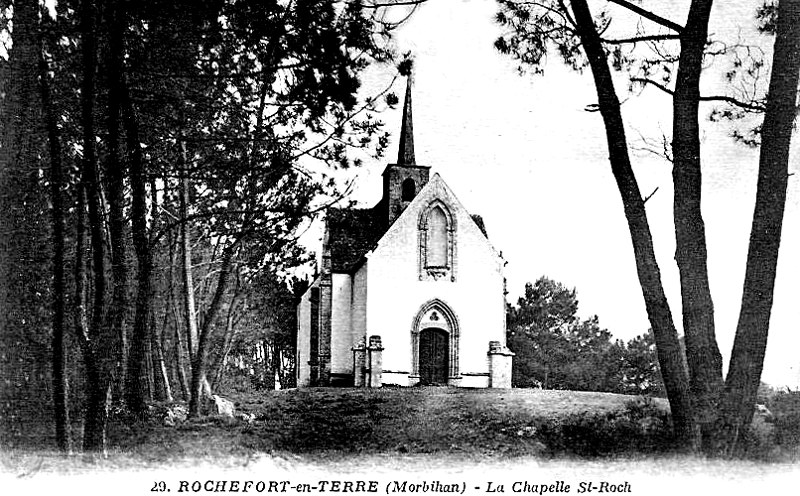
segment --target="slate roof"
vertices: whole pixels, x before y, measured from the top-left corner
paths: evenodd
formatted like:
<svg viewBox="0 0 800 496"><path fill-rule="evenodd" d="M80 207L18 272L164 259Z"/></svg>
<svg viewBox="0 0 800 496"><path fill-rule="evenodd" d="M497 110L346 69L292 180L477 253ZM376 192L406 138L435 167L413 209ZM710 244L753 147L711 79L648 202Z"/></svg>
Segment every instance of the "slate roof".
<svg viewBox="0 0 800 496"><path fill-rule="evenodd" d="M481 215L473 214L471 217L479 229L488 240L488 235L486 230L485 223Z"/></svg>
<svg viewBox="0 0 800 496"><path fill-rule="evenodd" d="M356 208L329 208L327 218L328 240L331 257L332 271L337 273L352 272L366 253L375 247L377 243L387 230L387 226L382 222L378 214L379 208L360 209Z"/></svg>
<svg viewBox="0 0 800 496"><path fill-rule="evenodd" d="M375 247L388 228L382 220L383 213L380 203L373 208L329 208L327 216L328 241L331 257L332 271L336 273L351 273L357 268L364 255ZM480 215L470 215L484 236L488 237L484 222Z"/></svg>

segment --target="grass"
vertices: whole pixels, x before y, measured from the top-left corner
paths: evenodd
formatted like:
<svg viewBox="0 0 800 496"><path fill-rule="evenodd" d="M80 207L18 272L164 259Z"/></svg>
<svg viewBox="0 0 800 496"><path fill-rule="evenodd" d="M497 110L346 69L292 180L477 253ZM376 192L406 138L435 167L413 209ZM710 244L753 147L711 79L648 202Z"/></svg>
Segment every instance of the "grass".
<svg viewBox="0 0 800 496"><path fill-rule="evenodd" d="M667 401L606 393L519 389L507 390L442 388L436 387L387 389L317 388L229 395L241 416L234 419L210 416L165 426L159 414L145 422L134 422L122 413L112 417L108 433L109 457L97 462L97 466L113 470L131 467L155 468L203 463L232 468L260 460L288 460L290 464L328 464L331 459L355 461L356 466L366 460L390 460L394 464L406 459L455 460L485 463L494 459L504 463L518 459L565 460L656 459L675 456L671 446ZM52 445L47 433L30 430L26 445L4 455L5 468L20 472L44 457L45 467L77 472L86 469L82 457L61 457L32 447ZM768 456L761 459L787 460L787 456Z"/></svg>
<svg viewBox="0 0 800 496"><path fill-rule="evenodd" d="M583 412L603 413L622 410L632 397L620 395L559 391L513 390L469 390L446 388L386 388L374 390L309 389L279 393L250 402L241 401L240 409L256 414L257 421L246 434L245 441L254 450L270 452L320 453L332 450L347 453L431 453L444 452L483 456L541 454L544 447L533 433L533 426Z"/></svg>
<svg viewBox="0 0 800 496"><path fill-rule="evenodd" d="M659 422L669 409L665 401L602 393L532 390L476 390L441 388L385 388L381 389L307 389L230 395L240 413L251 415L252 421L211 417L164 426L159 417L138 424L118 415L109 425L109 457L89 463L81 456L64 457L32 446L53 445L42 428L29 432L28 445L0 454L0 486L5 494L38 494L33 483L43 483L44 493L68 494L55 488L77 487L85 494L107 494L112 486L115 494L145 494L158 479L173 485L184 479L290 479L305 483L319 478L362 479L470 481L480 485L489 480L509 482L523 480L547 483L562 479L574 485L583 480L631 481L635 494L695 493L698 482L728 494L746 494L796 483L800 465L787 463L760 463L744 460L711 460L674 453L658 443L667 432ZM650 429L651 422L662 427ZM776 485L763 486L767 480Z"/></svg>
<svg viewBox="0 0 800 496"><path fill-rule="evenodd" d="M430 388L344 389L314 388L229 396L237 403L237 411L251 416L252 421L211 417L181 422L172 427L163 425L158 417L146 422L134 423L123 417L113 418L109 428L110 457L102 462L106 467L126 466L133 460L144 467L204 460L231 465L268 455L286 459L297 457L311 463L329 458L331 454L383 457L397 457L428 454L477 460L498 457L550 457L569 452L569 444L580 445L586 430L595 430L595 423L590 422L570 438L556 432L561 422L574 416L605 421L602 416L622 412L635 397L603 393L517 389L513 390ZM667 411L665 402L657 400L657 408ZM23 449L17 453L32 453Z"/></svg>

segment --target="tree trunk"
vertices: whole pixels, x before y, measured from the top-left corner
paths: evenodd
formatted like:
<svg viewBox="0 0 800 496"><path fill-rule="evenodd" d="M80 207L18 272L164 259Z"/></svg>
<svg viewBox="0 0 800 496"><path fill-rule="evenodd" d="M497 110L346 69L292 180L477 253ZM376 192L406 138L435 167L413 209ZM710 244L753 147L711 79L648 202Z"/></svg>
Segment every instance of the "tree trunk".
<svg viewBox="0 0 800 496"><path fill-rule="evenodd" d="M184 344L183 339L184 333L179 316L179 312L177 307L174 289L175 245L175 241L172 236L172 231L168 231L169 257L169 265L168 278L169 276L167 306L172 315L174 322L175 337L174 344L174 352L176 373L183 400L189 400L189 388L186 373L186 369L184 361L184 353L187 349ZM168 179L165 178L165 198L166 196L166 187Z"/></svg>
<svg viewBox="0 0 800 496"><path fill-rule="evenodd" d="M152 327L154 323L151 311L147 319L147 335L144 341L144 375L146 378L145 403L152 403L154 400L156 395L155 378L155 371L153 359L153 349L152 345L153 337Z"/></svg>
<svg viewBox="0 0 800 496"><path fill-rule="evenodd" d="M275 360L273 347L269 339L265 338L260 342L263 349L263 355L264 385L266 390L275 390L275 375L274 360Z"/></svg>
<svg viewBox="0 0 800 496"><path fill-rule="evenodd" d="M181 393L184 400L188 400L190 397L189 386L189 382L186 375L186 370L183 353L184 347L182 337L183 333L181 328L177 324L177 319L176 317L175 338L176 340L174 349L175 351L175 362L179 384L181 388Z"/></svg>
<svg viewBox="0 0 800 496"><path fill-rule="evenodd" d="M127 92L124 77L120 81L123 99L127 145L131 161L132 212L132 230L133 242L138 262L136 307L133 334L128 364L128 382L126 386L126 401L130 409L140 417L145 417L147 410L143 388L148 384L148 375L145 367L146 345L149 339L148 322L150 312L152 260L146 221L146 184L147 180L141 151L137 117Z"/></svg>
<svg viewBox="0 0 800 496"><path fill-rule="evenodd" d="M152 381L154 388L154 400L173 402L172 393L164 355L164 330L167 326L169 309L164 304L164 313L163 326L158 328L154 298L156 290L152 287L149 330L152 370ZM150 177L151 203L151 225L149 242L151 253L158 253L156 237L154 234L158 227L159 209L158 192L156 184L155 175L151 173ZM166 198L166 186L161 192Z"/></svg>
<svg viewBox="0 0 800 496"><path fill-rule="evenodd" d="M113 366L115 371L115 394L121 398L124 388L126 372L125 368L129 350L125 317L127 306L127 269L124 206L124 180L127 173L125 163L120 156L121 68L122 51L121 30L119 25L117 8L114 0L106 0L105 11L105 24L108 32L109 46L106 59L106 65L108 72L107 127L106 139L107 143L105 174L107 180L108 224L111 252L112 302L108 310L112 334L116 340L116 362Z"/></svg>
<svg viewBox="0 0 800 496"><path fill-rule="evenodd" d="M226 367L226 362L231 350L236 333L234 326L237 300L240 294L238 291L231 300L226 318L226 323L223 346L221 355L214 368L215 370L211 384L212 390L216 390Z"/></svg>
<svg viewBox="0 0 800 496"><path fill-rule="evenodd" d="M758 388L760 381L767 341L787 190L789 155L800 76L800 0L780 0L778 4L778 17L766 113L763 120L756 199L750 237L742 302L723 399L724 430L725 450L730 454L735 449L740 436L752 422Z"/></svg>
<svg viewBox="0 0 800 496"><path fill-rule="evenodd" d="M272 341L272 365L273 389L275 390L282 389L281 358L281 349L278 337L274 337Z"/></svg>
<svg viewBox="0 0 800 496"><path fill-rule="evenodd" d="M621 197L633 245L638 275L650 323L653 329L662 373L671 409L676 436L685 444L693 447L696 443L693 416L689 395L688 375L683 361L678 337L662 284L644 204L631 164L621 111L607 59L586 0L572 0L572 6L582 44L587 56L593 74L600 112L604 122L609 150L609 160Z"/></svg>
<svg viewBox="0 0 800 496"><path fill-rule="evenodd" d="M75 284L73 320L73 326L84 355L90 353L89 342L89 330L86 306L86 290L87 280L85 256L86 249L85 245L86 231L85 221L86 215L86 202L83 184L78 183L77 188L76 221L76 231L75 236L76 240L74 270L74 280Z"/></svg>
<svg viewBox="0 0 800 496"><path fill-rule="evenodd" d="M91 453L103 453L105 449L105 428L107 417L107 404L100 366L96 358L96 352L89 325L86 308L86 286L87 280L85 256L85 240L86 236L85 213L87 202L85 198L84 184L78 183L76 214L77 218L76 232L75 279L75 293L74 326L76 334L82 349L86 376L84 383L86 394L86 415L84 421L84 450Z"/></svg>
<svg viewBox="0 0 800 496"><path fill-rule="evenodd" d="M156 308L151 308L149 320L149 362L152 368L151 372L152 376L150 380L153 386L153 391L151 400L172 402L172 394L164 354L164 348L163 343L164 339L163 330L168 324L168 309L165 308L164 316L161 327L157 321Z"/></svg>
<svg viewBox="0 0 800 496"><path fill-rule="evenodd" d="M179 198L181 226L181 241L183 258L182 263L182 270L184 285L184 300L186 312L186 321L188 345L190 359L193 363L197 350L198 333L197 326L193 275L192 271L192 255L190 233L190 225L188 219L189 185L187 155L185 142L181 140L180 147L179 161L181 166L181 181Z"/></svg>
<svg viewBox="0 0 800 496"><path fill-rule="evenodd" d="M234 242L223 250L219 276L212 301L204 317L203 326L199 334L197 354L193 357L192 366L192 375L190 395L189 415L193 417L199 416L204 393L208 387L207 373L210 339L213 332L214 322L222 304L222 300L225 293L233 259L238 242Z"/></svg>
<svg viewBox="0 0 800 496"><path fill-rule="evenodd" d="M108 415L108 374L104 373L98 356L107 356L109 350L100 344L105 340L103 329L106 287L105 283L104 236L102 218L100 210L100 188L96 161L95 144L96 135L94 123L96 54L95 23L95 6L93 0L83 0L81 7L81 27L83 80L81 86L81 121L83 132L83 159L81 180L86 194L94 281L94 297L89 334L84 353L86 372L85 386L87 390L86 415L84 430L84 451L105 453L106 430Z"/></svg>
<svg viewBox="0 0 800 496"><path fill-rule="evenodd" d="M64 256L65 250L64 215L62 190L64 186L60 138L58 133L56 112L51 97L48 65L44 57L44 44L42 41L39 53L39 75L42 104L45 118L49 145L53 255L53 299L52 350L54 415L57 447L61 452L71 452L71 441L68 399L68 380L66 366L64 327L65 323L65 300L66 296Z"/></svg>
<svg viewBox="0 0 800 496"><path fill-rule="evenodd" d="M152 342L151 346L153 351L152 359L154 371L155 399L161 401L173 402L172 389L169 380L164 353L163 336L163 330L158 328L156 323L153 321L151 327L153 331L151 335ZM165 317L164 322L168 320Z"/></svg>
<svg viewBox="0 0 800 496"><path fill-rule="evenodd" d="M48 382L43 375L51 356L36 355L27 344L31 339L44 342L51 322L42 297L49 292L50 276L46 268L50 261L49 230L46 201L49 193L44 190L38 176L43 135L38 66L40 48L38 38L38 2L30 0L14 1L13 26L13 42L4 61L0 82L0 193L0 323L0 375L9 386L0 387L0 417L9 422L0 422L0 445L6 445L5 435L9 433L8 443L13 444L17 435L23 434L31 417L29 413L20 411L23 404L33 412L42 412L42 420L49 415L50 399L45 390Z"/></svg>
<svg viewBox="0 0 800 496"><path fill-rule="evenodd" d="M716 421L718 397L722 383L722 362L715 335L714 312L708 279L705 231L701 210L701 190L702 186L699 119L700 79L712 0L694 0L691 5L686 25L680 36L681 50L673 100L673 148L674 218L676 237L676 260L680 274L684 330L686 341L686 353L690 376L690 385L695 419L706 443Z"/></svg>

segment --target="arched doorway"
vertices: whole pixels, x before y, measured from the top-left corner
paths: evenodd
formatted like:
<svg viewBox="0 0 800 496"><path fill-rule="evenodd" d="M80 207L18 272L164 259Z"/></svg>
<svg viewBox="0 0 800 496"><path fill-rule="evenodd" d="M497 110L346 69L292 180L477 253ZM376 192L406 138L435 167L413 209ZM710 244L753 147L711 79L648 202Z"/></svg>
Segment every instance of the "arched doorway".
<svg viewBox="0 0 800 496"><path fill-rule="evenodd" d="M422 305L413 320L411 327L411 341L412 373L410 377L413 383L417 381L422 384L457 384L460 378L459 369L459 322L451 308L444 302L438 299L433 299Z"/></svg>
<svg viewBox="0 0 800 496"><path fill-rule="evenodd" d="M419 338L419 368L420 382L426 385L431 384L446 385L448 382L449 368L449 334L444 329L433 327L421 330Z"/></svg>

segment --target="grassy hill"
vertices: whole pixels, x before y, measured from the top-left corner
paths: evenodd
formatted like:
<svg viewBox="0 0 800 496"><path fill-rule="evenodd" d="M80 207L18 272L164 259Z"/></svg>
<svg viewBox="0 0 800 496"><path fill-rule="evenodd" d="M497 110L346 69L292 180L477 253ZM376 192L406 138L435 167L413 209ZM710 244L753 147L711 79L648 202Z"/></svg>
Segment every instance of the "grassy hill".
<svg viewBox="0 0 800 496"><path fill-rule="evenodd" d="M543 449L540 431L546 426L553 426L575 415L595 414L601 416L625 410L627 404L637 399L621 395L560 391L528 390L464 390L448 388L415 388L410 389L356 390L305 390L276 395L265 401L264 428L270 434L261 438L270 440L275 448L299 451L312 451L329 448L347 451L376 451L423 452L454 451L485 454L523 454L540 453ZM269 428L270 419L283 427L276 430Z"/></svg>
<svg viewBox="0 0 800 496"><path fill-rule="evenodd" d="M117 474L147 473L146 480L130 475L130 487L143 494L158 477L174 482L176 477L211 478L230 471L246 478L267 478L284 474L374 474L445 475L460 472L480 479L498 471L498 480L511 480L512 473L541 478L602 478L614 473L626 480L642 480L637 489L657 487L650 481L654 473L663 479L663 488L674 489L675 475L711 478L715 488L732 474L748 474L757 478L783 476L798 468L795 464L764 464L739 460L708 460L671 451L667 401L604 393L533 390L475 390L431 387L427 388L339 389L308 389L229 395L237 404L238 418L207 417L166 426L155 408L152 420L138 424L120 415L112 419L109 431L109 458L87 465L81 456L64 457L42 450L21 449L0 455L0 470L18 479L25 474L82 474L92 479L98 471ZM30 446L51 441L32 434Z"/></svg>
<svg viewBox="0 0 800 496"><path fill-rule="evenodd" d="M153 462L199 457L204 459L271 454L314 460L331 454L388 455L438 454L463 457L557 456L562 454L593 456L663 450L670 440L666 401L603 393L533 390L477 390L431 387L427 388L336 389L313 388L234 396L238 411L250 416L252 420L234 420L212 417L168 427L154 421L144 425L115 422L110 440L117 453Z"/></svg>

